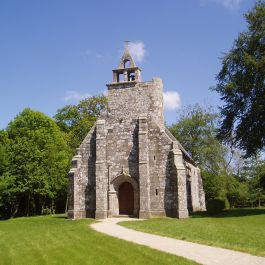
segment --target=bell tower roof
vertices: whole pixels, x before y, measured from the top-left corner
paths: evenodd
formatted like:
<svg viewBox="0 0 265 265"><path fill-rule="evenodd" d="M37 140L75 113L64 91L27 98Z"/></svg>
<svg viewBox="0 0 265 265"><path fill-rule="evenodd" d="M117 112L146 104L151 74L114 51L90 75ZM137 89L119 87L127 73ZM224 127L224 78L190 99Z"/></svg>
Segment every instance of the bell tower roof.
<svg viewBox="0 0 265 265"><path fill-rule="evenodd" d="M136 65L130 53L129 48L129 41L125 41L125 46L123 55L120 61L120 63L118 69L123 69L128 67L128 65L131 69L132 68L136 67Z"/></svg>
<svg viewBox="0 0 265 265"><path fill-rule="evenodd" d="M141 68L137 67L130 53L129 46L129 41L125 41L125 45L124 52L120 61L118 68L113 70L113 77L112 86L113 84L124 83L134 83L141 82Z"/></svg>

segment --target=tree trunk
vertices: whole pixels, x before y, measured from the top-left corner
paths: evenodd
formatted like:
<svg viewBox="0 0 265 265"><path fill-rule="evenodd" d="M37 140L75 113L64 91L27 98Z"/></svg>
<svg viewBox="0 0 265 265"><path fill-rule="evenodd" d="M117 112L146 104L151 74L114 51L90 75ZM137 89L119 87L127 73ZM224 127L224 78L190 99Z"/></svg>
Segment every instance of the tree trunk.
<svg viewBox="0 0 265 265"><path fill-rule="evenodd" d="M67 197L65 207L65 214L67 214L68 208L68 195Z"/></svg>
<svg viewBox="0 0 265 265"><path fill-rule="evenodd" d="M54 203L54 199L52 199L51 206L51 214L55 214L55 208Z"/></svg>
<svg viewBox="0 0 265 265"><path fill-rule="evenodd" d="M45 202L43 202L42 204L41 211L42 216L44 213Z"/></svg>
<svg viewBox="0 0 265 265"><path fill-rule="evenodd" d="M20 201L15 202L17 201L11 203L11 216L10 217L11 219L14 218L18 211L19 207Z"/></svg>
<svg viewBox="0 0 265 265"><path fill-rule="evenodd" d="M27 207L26 216L29 216L30 200L30 193L28 194L27 203Z"/></svg>

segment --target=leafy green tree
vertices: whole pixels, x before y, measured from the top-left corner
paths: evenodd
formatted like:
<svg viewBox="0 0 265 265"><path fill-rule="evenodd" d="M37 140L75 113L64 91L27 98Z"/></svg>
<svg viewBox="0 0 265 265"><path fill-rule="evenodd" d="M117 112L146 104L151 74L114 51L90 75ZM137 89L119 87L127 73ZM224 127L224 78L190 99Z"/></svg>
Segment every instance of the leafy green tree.
<svg viewBox="0 0 265 265"><path fill-rule="evenodd" d="M220 169L220 164L224 165L224 148L216 138L216 123L218 115L213 112L211 108L205 109L198 105L190 106L183 109L180 113L176 123L169 127L169 130L191 155L195 162L204 170L214 173L218 173Z"/></svg>
<svg viewBox="0 0 265 265"><path fill-rule="evenodd" d="M259 161L256 169L256 174L258 178L258 185L265 193L265 162L264 160L260 160L262 161Z"/></svg>
<svg viewBox="0 0 265 265"><path fill-rule="evenodd" d="M246 151L246 156L249 157L256 154L259 150L264 150L265 144L265 51L265 1L258 1L253 9L245 15L248 28L245 32L240 33L231 50L222 58L222 68L217 77L218 83L213 89L219 93L225 104L221 109L221 115L222 119L220 124L219 137L226 142L231 142L239 148Z"/></svg>
<svg viewBox="0 0 265 265"><path fill-rule="evenodd" d="M14 217L18 211L19 203L18 197L21 192L23 192L22 187L16 183L16 177L12 176L5 172L1 177L0 175L0 219L12 217Z"/></svg>
<svg viewBox="0 0 265 265"><path fill-rule="evenodd" d="M250 192L248 183L245 181L240 181L237 177L237 176L230 175L227 179L227 190L226 195L230 203L230 204L233 208L236 207L241 207L246 205L249 199L249 196Z"/></svg>
<svg viewBox="0 0 265 265"><path fill-rule="evenodd" d="M39 112L28 109L24 109L14 120L9 123L6 131L10 143L7 150L8 160L9 165L0 179L0 187L1 193L0 197L5 206L10 209L10 217L14 216L18 212L21 214L32 214L41 213L45 207L54 208L59 194L66 198L67 172L69 168L70 154L69 148L60 129L52 119Z"/></svg>
<svg viewBox="0 0 265 265"><path fill-rule="evenodd" d="M247 185L249 191L244 203L249 205L253 207L254 206L258 206L260 207L262 203L265 203L265 190L263 186L263 177L265 174L265 161L261 160L260 157L256 156L258 157L253 157L245 160L244 165L239 175L235 176L239 181L239 182Z"/></svg>
<svg viewBox="0 0 265 265"><path fill-rule="evenodd" d="M106 108L107 104L107 99L103 94L98 96L93 96L86 99L82 100L76 105L68 105L58 110L54 118L57 124L61 129L65 133L67 141L70 147L73 151L79 146L91 128L94 124L102 109Z"/></svg>
<svg viewBox="0 0 265 265"><path fill-rule="evenodd" d="M260 185L265 192L265 171L263 171L260 175Z"/></svg>
<svg viewBox="0 0 265 265"><path fill-rule="evenodd" d="M217 114L213 112L211 108L204 108L198 105L190 106L183 109L178 118L177 122L169 128L171 132L176 138L191 155L202 170L203 183L207 201L219 197L225 197L227 186L227 177L226 170L227 164L225 159L226 149L216 138L216 124L218 116Z"/></svg>
<svg viewBox="0 0 265 265"><path fill-rule="evenodd" d="M8 135L6 131L2 130L0 130L0 177L4 173L8 165L7 150L9 143Z"/></svg>
<svg viewBox="0 0 265 265"><path fill-rule="evenodd" d="M223 173L215 173L205 170L203 170L202 173L203 183L205 194L206 201L220 197L222 198L226 198L227 188L227 175Z"/></svg>
<svg viewBox="0 0 265 265"><path fill-rule="evenodd" d="M265 204L265 193L264 184L265 166L265 162L263 161L257 161L254 168L253 176L250 180L250 185L252 196L251 195L252 203L257 203L258 207L260 207L262 202L264 202Z"/></svg>

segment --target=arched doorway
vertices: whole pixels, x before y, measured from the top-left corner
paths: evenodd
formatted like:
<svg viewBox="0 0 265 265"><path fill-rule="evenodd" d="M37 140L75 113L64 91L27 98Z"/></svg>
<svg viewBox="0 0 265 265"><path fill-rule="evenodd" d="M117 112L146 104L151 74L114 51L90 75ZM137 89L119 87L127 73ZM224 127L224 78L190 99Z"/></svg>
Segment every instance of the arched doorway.
<svg viewBox="0 0 265 265"><path fill-rule="evenodd" d="M123 182L119 187L119 214L132 215L133 215L134 207L134 192L132 184L128 182Z"/></svg>

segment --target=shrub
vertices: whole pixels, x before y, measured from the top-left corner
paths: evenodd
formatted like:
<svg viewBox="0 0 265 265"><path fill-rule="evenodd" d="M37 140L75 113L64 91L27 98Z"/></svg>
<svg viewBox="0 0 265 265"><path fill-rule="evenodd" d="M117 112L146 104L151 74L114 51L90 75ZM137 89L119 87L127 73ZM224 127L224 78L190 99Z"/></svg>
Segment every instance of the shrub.
<svg viewBox="0 0 265 265"><path fill-rule="evenodd" d="M230 209L230 203L228 199L227 198L226 196L224 199L225 205L225 209Z"/></svg>
<svg viewBox="0 0 265 265"><path fill-rule="evenodd" d="M207 210L207 212L211 215L215 215L222 212L226 207L226 202L224 198L215 198L210 200L209 200L206 206Z"/></svg>
<svg viewBox="0 0 265 265"><path fill-rule="evenodd" d="M45 208L42 210L42 214L45 215L52 215L53 213L52 209L50 208Z"/></svg>

